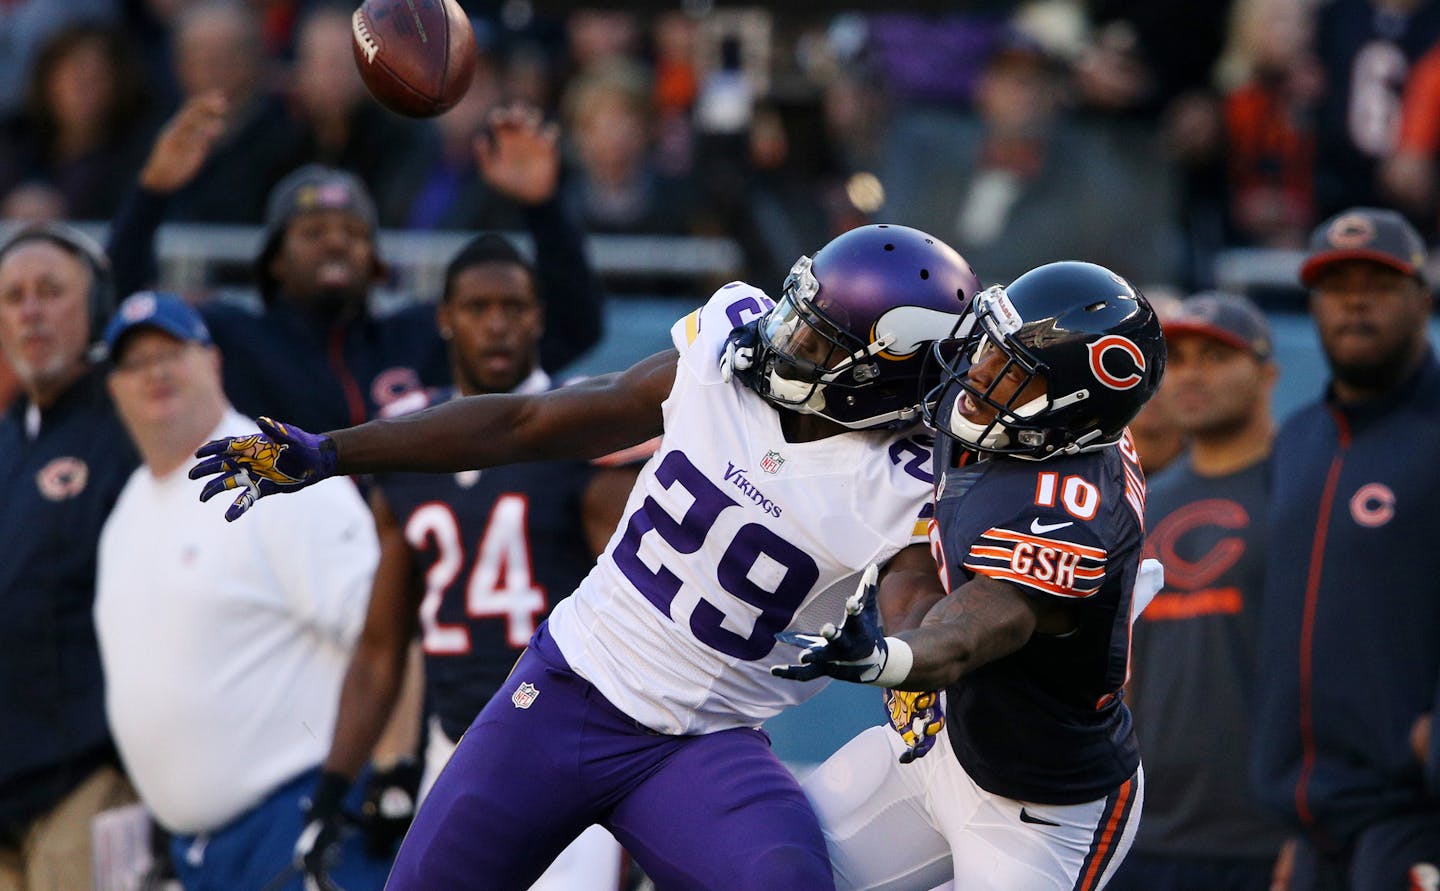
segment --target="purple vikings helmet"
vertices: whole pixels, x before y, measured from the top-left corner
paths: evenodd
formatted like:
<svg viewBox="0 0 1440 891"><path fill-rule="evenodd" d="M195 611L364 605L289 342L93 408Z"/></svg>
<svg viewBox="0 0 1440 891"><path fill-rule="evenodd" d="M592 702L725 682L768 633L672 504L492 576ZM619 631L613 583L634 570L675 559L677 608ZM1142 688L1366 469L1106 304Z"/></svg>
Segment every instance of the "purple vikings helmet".
<svg viewBox="0 0 1440 891"><path fill-rule="evenodd" d="M767 402L799 412L817 414L852 429L901 428L920 420L920 378L931 342L951 333L980 284L967 261L940 240L913 228L883 224L860 227L834 238L812 257L800 257L785 280L780 300L759 322L759 341L748 382Z"/></svg>
<svg viewBox="0 0 1440 891"><path fill-rule="evenodd" d="M1055 262L1030 270L1006 287L994 286L977 295L951 338L937 340L932 351L941 368L941 382L924 401L927 424L969 449L1035 460L1101 448L1119 441L1128 423L1158 388L1165 367L1166 351L1159 320L1139 290L1105 267L1083 262ZM1001 350L1007 362L989 386L981 386L967 377L970 367L989 346ZM995 419L984 425L964 417L961 400L994 408ZM1046 382L1046 393L1022 405L1015 405L1026 385L1037 376ZM1022 376L1013 396L1003 401L993 396L1000 381L1013 372Z"/></svg>

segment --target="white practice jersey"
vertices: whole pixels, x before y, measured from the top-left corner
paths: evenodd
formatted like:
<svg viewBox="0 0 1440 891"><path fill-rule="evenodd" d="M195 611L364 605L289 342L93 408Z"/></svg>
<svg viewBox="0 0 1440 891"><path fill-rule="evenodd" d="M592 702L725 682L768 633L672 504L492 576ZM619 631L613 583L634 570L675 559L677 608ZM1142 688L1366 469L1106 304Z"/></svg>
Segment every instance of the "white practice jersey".
<svg viewBox="0 0 1440 891"><path fill-rule="evenodd" d="M663 406L665 432L659 449L644 467L626 505L626 515L598 562L574 595L558 603L549 620L550 632L573 669L623 711L646 727L668 734L695 734L758 724L817 693L824 685L773 678L769 668L795 660L796 648L776 645L774 634L785 629L809 631L842 619L844 604L869 562L884 563L908 544L924 542L931 490L930 439L920 431L855 431L808 443L788 443L782 434L779 411L738 381L722 382L719 359L730 330L764 313L773 302L754 287L732 282L671 329L680 356L674 386Z"/></svg>

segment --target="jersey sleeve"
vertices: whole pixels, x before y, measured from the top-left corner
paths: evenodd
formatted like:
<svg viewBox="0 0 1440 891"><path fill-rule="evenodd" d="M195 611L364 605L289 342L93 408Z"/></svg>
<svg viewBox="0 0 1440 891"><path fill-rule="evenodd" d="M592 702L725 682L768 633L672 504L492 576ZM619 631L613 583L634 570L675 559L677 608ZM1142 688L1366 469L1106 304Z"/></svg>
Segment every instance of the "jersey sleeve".
<svg viewBox="0 0 1440 891"><path fill-rule="evenodd" d="M929 542L930 536L930 529L934 515L934 503L928 500L923 505L917 515L911 532L910 544L924 544Z"/></svg>
<svg viewBox="0 0 1440 891"><path fill-rule="evenodd" d="M733 282L718 289L704 305L677 321L671 328L671 339L681 355L680 362L703 383L720 382L719 365L726 339L733 329L760 317L774 305L774 301L757 288L740 282Z"/></svg>
<svg viewBox="0 0 1440 891"><path fill-rule="evenodd" d="M1040 594L1071 599L1085 599L1100 591L1106 579L1109 552L1095 526L1069 516L1032 512L1020 514L1008 521L990 526L978 535L964 557L964 567L971 572L1020 585Z"/></svg>

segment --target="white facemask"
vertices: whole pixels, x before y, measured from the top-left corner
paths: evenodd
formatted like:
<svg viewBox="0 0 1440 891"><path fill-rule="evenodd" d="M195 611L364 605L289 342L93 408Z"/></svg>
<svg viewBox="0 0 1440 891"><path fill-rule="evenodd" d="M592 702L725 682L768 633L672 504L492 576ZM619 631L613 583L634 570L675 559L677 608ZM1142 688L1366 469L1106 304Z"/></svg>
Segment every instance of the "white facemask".
<svg viewBox="0 0 1440 891"><path fill-rule="evenodd" d="M1000 424L986 425L978 424L967 419L960 412L961 399L957 398L953 404L948 427L951 434L962 442L985 448L1005 448L1015 445L1010 439L1010 431ZM1048 397L1042 395L1013 410L1012 413L1023 418L1031 417L1045 409L1048 404Z"/></svg>

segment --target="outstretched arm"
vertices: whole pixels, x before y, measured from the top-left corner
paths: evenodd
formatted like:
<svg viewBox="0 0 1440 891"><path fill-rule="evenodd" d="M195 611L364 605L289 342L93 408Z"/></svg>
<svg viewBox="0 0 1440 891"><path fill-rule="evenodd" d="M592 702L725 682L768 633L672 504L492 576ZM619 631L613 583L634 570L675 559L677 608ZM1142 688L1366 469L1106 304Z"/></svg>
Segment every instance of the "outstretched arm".
<svg viewBox="0 0 1440 891"><path fill-rule="evenodd" d="M625 372L594 378L573 386L534 395L487 395L464 398L396 419L381 419L321 436L261 417L259 433L210 441L195 451L200 461L188 471L192 480L212 475L200 493L202 502L228 490L240 490L225 515L228 522L237 519L261 497L300 490L333 475L389 471L449 472L507 464L568 458L593 458L646 441L663 431L662 405L674 382L679 353L672 349L643 360Z"/></svg>
<svg viewBox="0 0 1440 891"><path fill-rule="evenodd" d="M678 353L672 349L641 361L625 372L596 377L572 386L535 395L487 395L455 400L415 413L333 432L337 473L350 474L395 470L449 472L514 463L569 458L593 458L637 444L662 433L661 405L673 385Z"/></svg>
<svg viewBox="0 0 1440 891"><path fill-rule="evenodd" d="M914 690L931 690L949 686L970 671L1019 650L1039 627L1042 616L1042 606L1015 584L977 575L934 605L927 613L919 628L896 635L910 648L913 658L911 670L898 688Z"/></svg>

